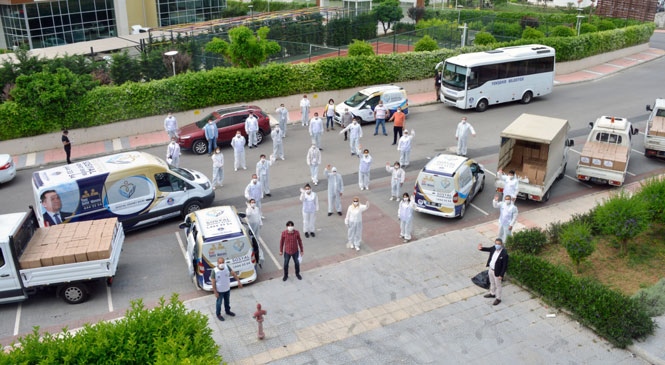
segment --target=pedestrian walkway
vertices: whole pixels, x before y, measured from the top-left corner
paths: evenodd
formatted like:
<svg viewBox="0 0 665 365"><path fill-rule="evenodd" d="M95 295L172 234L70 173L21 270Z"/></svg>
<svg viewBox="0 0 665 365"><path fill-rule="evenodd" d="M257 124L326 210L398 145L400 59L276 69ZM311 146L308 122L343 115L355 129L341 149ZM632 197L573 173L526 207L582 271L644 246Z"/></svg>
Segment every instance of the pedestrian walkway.
<svg viewBox="0 0 665 365"><path fill-rule="evenodd" d="M114 139L110 141L86 143L85 141L74 141L72 151L72 159L76 161L102 155L162 145L166 145L169 141L166 133L161 131ZM598 79L615 73L630 67L638 65L644 62L659 58L665 55L665 50L650 48L645 51L636 53L627 57L620 58L580 71L565 75L555 76L555 85L562 85L588 81ZM61 164L65 162L65 154L62 148L54 149L13 156L17 169L22 169L55 164ZM436 97L433 91L428 93L409 94L409 103L411 107L436 103ZM290 124L299 124L301 117L300 110L292 110L289 114ZM318 112L323 116L324 106L317 108L313 108L310 113Z"/></svg>
<svg viewBox="0 0 665 365"><path fill-rule="evenodd" d="M564 313L547 305L527 291L508 281L504 288L501 305L491 306L492 300L483 298L486 292L471 283L470 278L484 268L487 254L476 249L478 242L488 245L495 237L498 227L490 222L470 228L423 239L343 262L304 272L302 281L264 281L232 291L231 304L238 316L221 323L214 316L214 297L204 297L187 302L186 306L208 316L214 339L220 346L220 353L229 364L444 364L484 364L488 363L537 364L665 364L665 318L657 318L659 326L653 336L624 350L617 349ZM552 204L521 214L516 228L533 227L546 228L548 224L586 211L607 197L611 192L606 191L575 198L575 205L568 202ZM264 324L266 339L257 340L257 324L251 317L257 302L268 312ZM625 186L629 191L639 187L639 182Z"/></svg>

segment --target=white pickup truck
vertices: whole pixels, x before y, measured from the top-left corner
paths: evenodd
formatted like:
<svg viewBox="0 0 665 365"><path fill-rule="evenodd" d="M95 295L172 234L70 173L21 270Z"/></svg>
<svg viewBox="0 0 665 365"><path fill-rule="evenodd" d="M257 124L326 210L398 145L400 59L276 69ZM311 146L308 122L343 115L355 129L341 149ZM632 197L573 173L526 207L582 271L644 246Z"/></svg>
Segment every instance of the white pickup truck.
<svg viewBox="0 0 665 365"><path fill-rule="evenodd" d="M83 303L90 294L86 283L97 280L105 280L110 285L117 269L120 254L125 238L121 223L114 218L55 225L47 228L39 228L39 223L34 212L31 208L28 213L16 213L0 215L0 303L18 302L26 299L30 295L44 289L55 288L57 295L63 298L65 302L72 304Z"/></svg>
<svg viewBox="0 0 665 365"><path fill-rule="evenodd" d="M644 145L646 157L652 157L665 158L665 99L660 98L656 100L653 106L647 105L646 110L651 112L646 127Z"/></svg>
<svg viewBox="0 0 665 365"><path fill-rule="evenodd" d="M520 116L501 132L501 142L497 170L506 172L513 170L519 181L517 198L545 202L550 199L552 184L564 177L567 165L569 148L574 145L574 141L566 137L570 127L568 120L524 113ZM505 182L498 174L495 183L497 192L503 192Z"/></svg>
<svg viewBox="0 0 665 365"><path fill-rule="evenodd" d="M579 162L576 169L576 175L579 181L589 181L600 184L607 184L620 187L624 182L629 162L632 145L632 136L638 133L638 129L633 127L631 123L625 118L602 116L594 122L588 123L592 129L581 153Z"/></svg>

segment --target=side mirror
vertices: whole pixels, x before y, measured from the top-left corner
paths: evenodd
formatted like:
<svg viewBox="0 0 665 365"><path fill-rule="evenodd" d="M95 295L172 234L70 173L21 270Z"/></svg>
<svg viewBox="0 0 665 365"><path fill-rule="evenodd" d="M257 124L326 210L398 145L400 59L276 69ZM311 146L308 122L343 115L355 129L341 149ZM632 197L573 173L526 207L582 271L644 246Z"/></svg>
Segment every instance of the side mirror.
<svg viewBox="0 0 665 365"><path fill-rule="evenodd" d="M179 225L179 229L183 229L191 227L190 226L190 224L186 222L184 222Z"/></svg>
<svg viewBox="0 0 665 365"><path fill-rule="evenodd" d="M652 107L648 104L646 106L646 111L652 111Z"/></svg>
<svg viewBox="0 0 665 365"><path fill-rule="evenodd" d="M366 109L370 109L371 111L372 107L370 105L366 105L365 107Z"/></svg>
<svg viewBox="0 0 665 365"><path fill-rule="evenodd" d="M589 128L593 128L594 124L593 122L589 122Z"/></svg>
<svg viewBox="0 0 665 365"><path fill-rule="evenodd" d="M574 140L570 139L568 139L565 144L567 147L571 147L574 146Z"/></svg>
<svg viewBox="0 0 665 365"><path fill-rule="evenodd" d="M631 133L634 135L638 134L639 130L638 128L633 128L635 129L632 129Z"/></svg>
<svg viewBox="0 0 665 365"><path fill-rule="evenodd" d="M239 217L244 219L245 217L246 219L246 213L238 212L237 214Z"/></svg>

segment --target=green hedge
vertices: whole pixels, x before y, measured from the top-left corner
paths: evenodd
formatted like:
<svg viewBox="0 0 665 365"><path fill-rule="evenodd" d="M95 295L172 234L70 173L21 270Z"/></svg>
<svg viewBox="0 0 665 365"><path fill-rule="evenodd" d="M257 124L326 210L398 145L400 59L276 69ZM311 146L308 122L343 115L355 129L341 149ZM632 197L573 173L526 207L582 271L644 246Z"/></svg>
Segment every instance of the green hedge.
<svg viewBox="0 0 665 365"><path fill-rule="evenodd" d="M645 308L635 300L617 291L612 290L591 279L585 278L578 278L566 269L552 264L536 256L514 252L511 256L511 264L509 270L509 274L522 284L541 296L546 301L555 306L564 308L569 311L582 323L590 327L617 347L624 348L637 340L643 339L654 333L655 323L647 313Z"/></svg>
<svg viewBox="0 0 665 365"><path fill-rule="evenodd" d="M217 68L209 71L190 72L165 79L142 83L129 83L118 86L100 86L88 92L77 105L68 110L64 116L51 113L55 120L62 120L61 128L82 128L155 115L165 114L168 110L181 111L212 106L244 102L316 91L320 92L383 83L393 83L431 78L434 65L444 59L460 53L482 51L501 46L533 43L526 39L486 46L468 47L456 50L443 49L430 52L406 53L364 57L342 57L325 59L309 64L273 64L252 69ZM556 48L558 62L575 60L648 42L655 29L653 22L630 27L572 37L542 38L538 42ZM36 115L49 115L48 111L37 113L34 109L18 106L11 101L0 104L0 140L31 136L55 131L24 127L39 125Z"/></svg>
<svg viewBox="0 0 665 365"><path fill-rule="evenodd" d="M219 349L212 336L212 331L208 326L207 317L196 311L187 311L174 293L169 303L162 298L158 306L151 310L145 309L141 301L134 301L125 318L112 322L101 322L94 325L87 325L75 335L68 332L63 335L57 334L40 334L36 327L32 334L20 339L18 346L12 351L8 353L0 351L0 365L19 364L152 364L220 364L223 360L218 354Z"/></svg>

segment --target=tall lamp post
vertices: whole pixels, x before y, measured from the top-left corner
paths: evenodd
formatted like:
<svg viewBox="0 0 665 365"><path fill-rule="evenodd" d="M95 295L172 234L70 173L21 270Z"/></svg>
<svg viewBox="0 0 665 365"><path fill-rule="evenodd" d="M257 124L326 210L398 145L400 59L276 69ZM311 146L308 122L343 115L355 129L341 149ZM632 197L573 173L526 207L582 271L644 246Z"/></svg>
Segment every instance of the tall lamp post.
<svg viewBox="0 0 665 365"><path fill-rule="evenodd" d="M170 57L172 62L173 75L175 76L176 74L175 61L175 57L178 53L178 51L167 51L169 52L165 52L164 55Z"/></svg>
<svg viewBox="0 0 665 365"><path fill-rule="evenodd" d="M248 5L249 11L250 9L250 15L252 23L253 21L253 5Z"/></svg>

